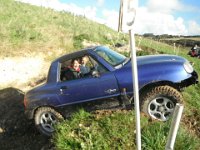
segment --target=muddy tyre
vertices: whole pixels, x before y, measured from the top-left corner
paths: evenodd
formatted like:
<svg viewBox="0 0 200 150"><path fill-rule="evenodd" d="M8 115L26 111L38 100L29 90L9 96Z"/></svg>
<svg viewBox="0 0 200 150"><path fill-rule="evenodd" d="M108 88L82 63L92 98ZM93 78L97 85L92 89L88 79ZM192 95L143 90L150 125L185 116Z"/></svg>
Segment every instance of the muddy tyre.
<svg viewBox="0 0 200 150"><path fill-rule="evenodd" d="M180 92L174 88L169 86L158 86L156 87L155 87L148 89L141 94L141 110L151 118L153 119L157 119L161 121L167 121L172 114L174 110L176 103L181 103L183 102L183 98Z"/></svg>
<svg viewBox="0 0 200 150"><path fill-rule="evenodd" d="M47 136L51 136L55 129L54 128L54 124L55 124L59 121L63 120L63 116L55 110L49 107L41 107L36 110L34 118L35 124L38 130L43 134Z"/></svg>

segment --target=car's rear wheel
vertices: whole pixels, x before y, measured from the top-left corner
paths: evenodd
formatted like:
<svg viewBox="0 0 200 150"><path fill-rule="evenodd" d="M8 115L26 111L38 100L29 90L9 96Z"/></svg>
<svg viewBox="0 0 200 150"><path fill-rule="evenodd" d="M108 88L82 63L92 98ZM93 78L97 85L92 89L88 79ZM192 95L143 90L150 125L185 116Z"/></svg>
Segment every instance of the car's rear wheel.
<svg viewBox="0 0 200 150"><path fill-rule="evenodd" d="M149 89L142 93L141 98L141 110L149 116L154 119L157 119L161 121L167 121L172 114L174 110L176 103L181 103L183 102L183 98L180 92L174 88L169 86L158 86Z"/></svg>
<svg viewBox="0 0 200 150"><path fill-rule="evenodd" d="M39 131L43 134L49 136L51 136L55 129L54 130L54 125L59 121L63 120L63 119L62 115L55 110L49 107L41 107L36 110L34 120L35 120L35 124Z"/></svg>

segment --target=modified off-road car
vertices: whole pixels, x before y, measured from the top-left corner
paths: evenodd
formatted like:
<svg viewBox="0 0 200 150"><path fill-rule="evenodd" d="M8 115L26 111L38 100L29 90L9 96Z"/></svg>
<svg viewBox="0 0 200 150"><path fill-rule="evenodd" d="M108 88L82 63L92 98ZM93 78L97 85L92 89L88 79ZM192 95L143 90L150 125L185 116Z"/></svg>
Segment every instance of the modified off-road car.
<svg viewBox="0 0 200 150"><path fill-rule="evenodd" d="M66 117L76 110L73 106L77 106L77 104L84 106L89 103L98 104L101 102L106 102L102 105L105 107L121 107L125 105L132 105L126 100L133 96L133 86L131 63L130 59L104 46L95 47L84 49L61 57L52 62L49 71L46 83L35 88L26 93L24 100L25 112L29 119L34 119L36 127L45 135L50 135L54 131L53 124L57 122L58 120ZM137 57L138 71L139 85L140 101L141 111L145 112L149 117L163 121L166 121L172 113L177 102L181 102L183 98L180 92L183 88L198 82L198 76L189 62L182 57L170 55L153 55L149 56L145 56ZM84 57L87 57L88 61L86 65L89 71L85 74L79 70L74 74L72 68L70 73L71 62L75 60L80 60ZM87 108L97 108L96 105L87 105ZM81 66L81 62L77 62ZM112 101L111 105L108 104Z"/></svg>

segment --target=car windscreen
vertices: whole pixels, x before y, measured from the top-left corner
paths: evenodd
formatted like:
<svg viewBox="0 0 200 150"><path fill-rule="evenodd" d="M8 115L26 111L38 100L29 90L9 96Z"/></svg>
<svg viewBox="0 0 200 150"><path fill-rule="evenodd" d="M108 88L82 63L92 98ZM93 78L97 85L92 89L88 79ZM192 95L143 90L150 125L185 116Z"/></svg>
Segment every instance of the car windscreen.
<svg viewBox="0 0 200 150"><path fill-rule="evenodd" d="M120 65L118 64L122 64L126 59L126 57L106 47L98 47L98 48L94 50L97 54L101 57L111 65L114 67Z"/></svg>

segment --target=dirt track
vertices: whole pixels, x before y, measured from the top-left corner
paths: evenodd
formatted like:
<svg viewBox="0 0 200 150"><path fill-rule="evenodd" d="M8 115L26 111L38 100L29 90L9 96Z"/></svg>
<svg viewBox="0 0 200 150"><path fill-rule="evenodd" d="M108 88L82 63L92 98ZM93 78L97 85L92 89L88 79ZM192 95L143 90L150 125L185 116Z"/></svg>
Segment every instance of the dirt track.
<svg viewBox="0 0 200 150"><path fill-rule="evenodd" d="M48 139L40 134L36 129L31 121L27 120L24 114L23 102L24 94L23 92L17 89L13 88L5 88L7 89L0 90L0 150L8 150L12 149L19 150L37 150L44 149L42 150L51 149L51 145Z"/></svg>

